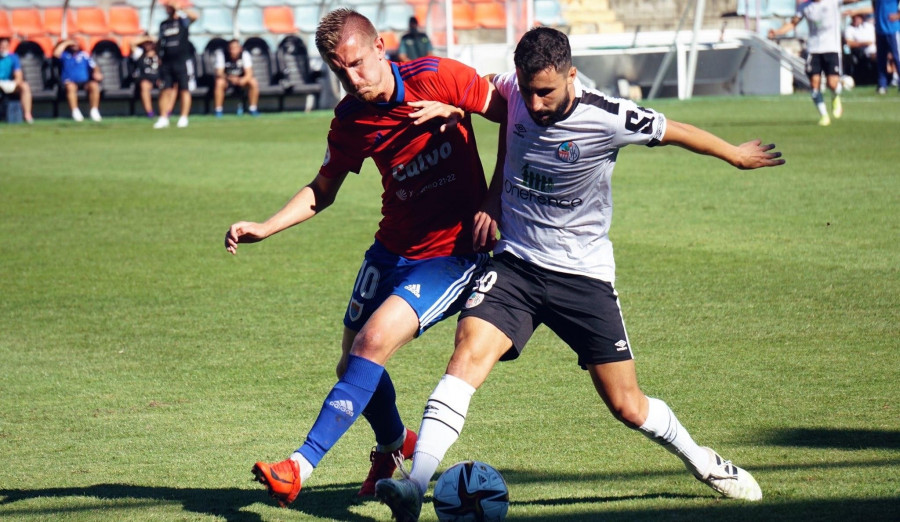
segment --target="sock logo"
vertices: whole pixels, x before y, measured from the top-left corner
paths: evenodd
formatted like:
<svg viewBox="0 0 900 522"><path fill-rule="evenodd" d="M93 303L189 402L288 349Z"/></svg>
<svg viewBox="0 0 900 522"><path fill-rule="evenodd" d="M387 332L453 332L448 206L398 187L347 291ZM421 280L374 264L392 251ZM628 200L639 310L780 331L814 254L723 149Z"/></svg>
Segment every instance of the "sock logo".
<svg viewBox="0 0 900 522"><path fill-rule="evenodd" d="M329 406L345 414L351 418L354 414L354 410L352 402L347 400L335 400L328 403Z"/></svg>

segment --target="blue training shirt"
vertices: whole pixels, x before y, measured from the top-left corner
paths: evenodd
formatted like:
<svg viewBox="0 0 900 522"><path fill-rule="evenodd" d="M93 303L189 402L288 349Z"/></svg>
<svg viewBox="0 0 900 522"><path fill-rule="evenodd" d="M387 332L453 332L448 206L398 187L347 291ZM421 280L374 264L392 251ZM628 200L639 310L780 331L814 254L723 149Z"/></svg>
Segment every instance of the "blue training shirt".
<svg viewBox="0 0 900 522"><path fill-rule="evenodd" d="M13 73L16 71L21 70L21 64L18 55L14 53L10 53L5 56L0 57L0 81L9 80L13 80Z"/></svg>
<svg viewBox="0 0 900 522"><path fill-rule="evenodd" d="M890 21L890 15L898 12L898 0L873 0L874 14L874 22L877 34L882 34L889 35L900 32L900 21Z"/></svg>
<svg viewBox="0 0 900 522"><path fill-rule="evenodd" d="M61 63L61 79L63 83L70 82L81 84L88 82L91 77L91 71L95 66L94 62L88 54L83 51L79 51L73 54L65 50L60 57Z"/></svg>

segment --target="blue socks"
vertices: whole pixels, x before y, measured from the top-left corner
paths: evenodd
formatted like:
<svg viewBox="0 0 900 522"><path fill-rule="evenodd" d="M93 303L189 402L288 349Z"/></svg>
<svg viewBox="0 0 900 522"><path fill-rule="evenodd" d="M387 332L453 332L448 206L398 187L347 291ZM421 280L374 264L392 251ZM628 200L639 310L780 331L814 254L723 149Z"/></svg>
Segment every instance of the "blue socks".
<svg viewBox="0 0 900 522"><path fill-rule="evenodd" d="M393 387L387 374L382 366L361 357L350 355L347 370L325 399L319 415L309 433L305 442L297 451L315 467L328 451L355 421L367 406L383 380L387 380L393 395Z"/></svg>
<svg viewBox="0 0 900 522"><path fill-rule="evenodd" d="M405 429L396 406L396 395L392 381L388 373L384 371L376 389L362 415L366 418L375 434L376 442L380 447L389 447L404 435Z"/></svg>

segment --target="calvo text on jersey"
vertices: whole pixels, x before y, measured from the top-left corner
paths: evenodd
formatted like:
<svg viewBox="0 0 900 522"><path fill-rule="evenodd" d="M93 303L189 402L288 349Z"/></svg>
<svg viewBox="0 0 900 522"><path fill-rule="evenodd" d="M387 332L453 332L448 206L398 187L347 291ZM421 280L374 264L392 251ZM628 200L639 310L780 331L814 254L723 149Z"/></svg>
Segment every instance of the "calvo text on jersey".
<svg viewBox="0 0 900 522"><path fill-rule="evenodd" d="M404 181L405 179L414 177L437 165L442 160L449 158L452 153L452 145L448 142L443 142L438 146L430 150L419 153L407 164L402 163L395 165L392 169L391 174L394 179L398 181Z"/></svg>

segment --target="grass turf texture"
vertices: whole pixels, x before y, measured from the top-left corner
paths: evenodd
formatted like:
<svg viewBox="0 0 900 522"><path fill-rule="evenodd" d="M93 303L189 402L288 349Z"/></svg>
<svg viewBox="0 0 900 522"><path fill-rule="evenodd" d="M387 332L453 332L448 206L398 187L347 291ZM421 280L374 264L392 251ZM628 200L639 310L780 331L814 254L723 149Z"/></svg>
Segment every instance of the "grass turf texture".
<svg viewBox="0 0 900 522"><path fill-rule="evenodd" d="M335 205L311 222L228 256L222 245L227 226L240 219L262 220L279 208L319 168L329 112L242 118L192 118L190 128L153 131L149 120L108 118L101 124L39 121L33 126L0 127L0 217L6 229L0 260L0 518L17 519L384 520L388 510L378 503L352 501L367 468L372 436L362 420L329 454L291 509L277 509L248 473L254 460L280 460L301 443L332 383L344 305L379 216L380 184L371 164L346 182ZM510 519L540 521L697 519L888 519L900 513L900 417L898 411L900 312L897 130L900 125L900 97L877 97L862 88L845 95L845 117L822 129L808 96L647 102L676 120L694 123L736 143L758 137L777 144L789 162L784 167L746 172L673 148L625 148L615 173L616 213L612 230L619 269L618 286L644 392L665 399L697 440L752 471L764 490L764 500L756 505L722 500L686 473L678 459L613 420L566 348L551 332L540 328L519 361L499 365L474 399L465 431L443 464L474 457L498 467L510 484ZM452 319L400 351L389 364L406 424L417 429L422 408L452 352ZM492 166L496 128L476 117L483 162ZM430 504L424 505L423 520L435 520Z"/></svg>

